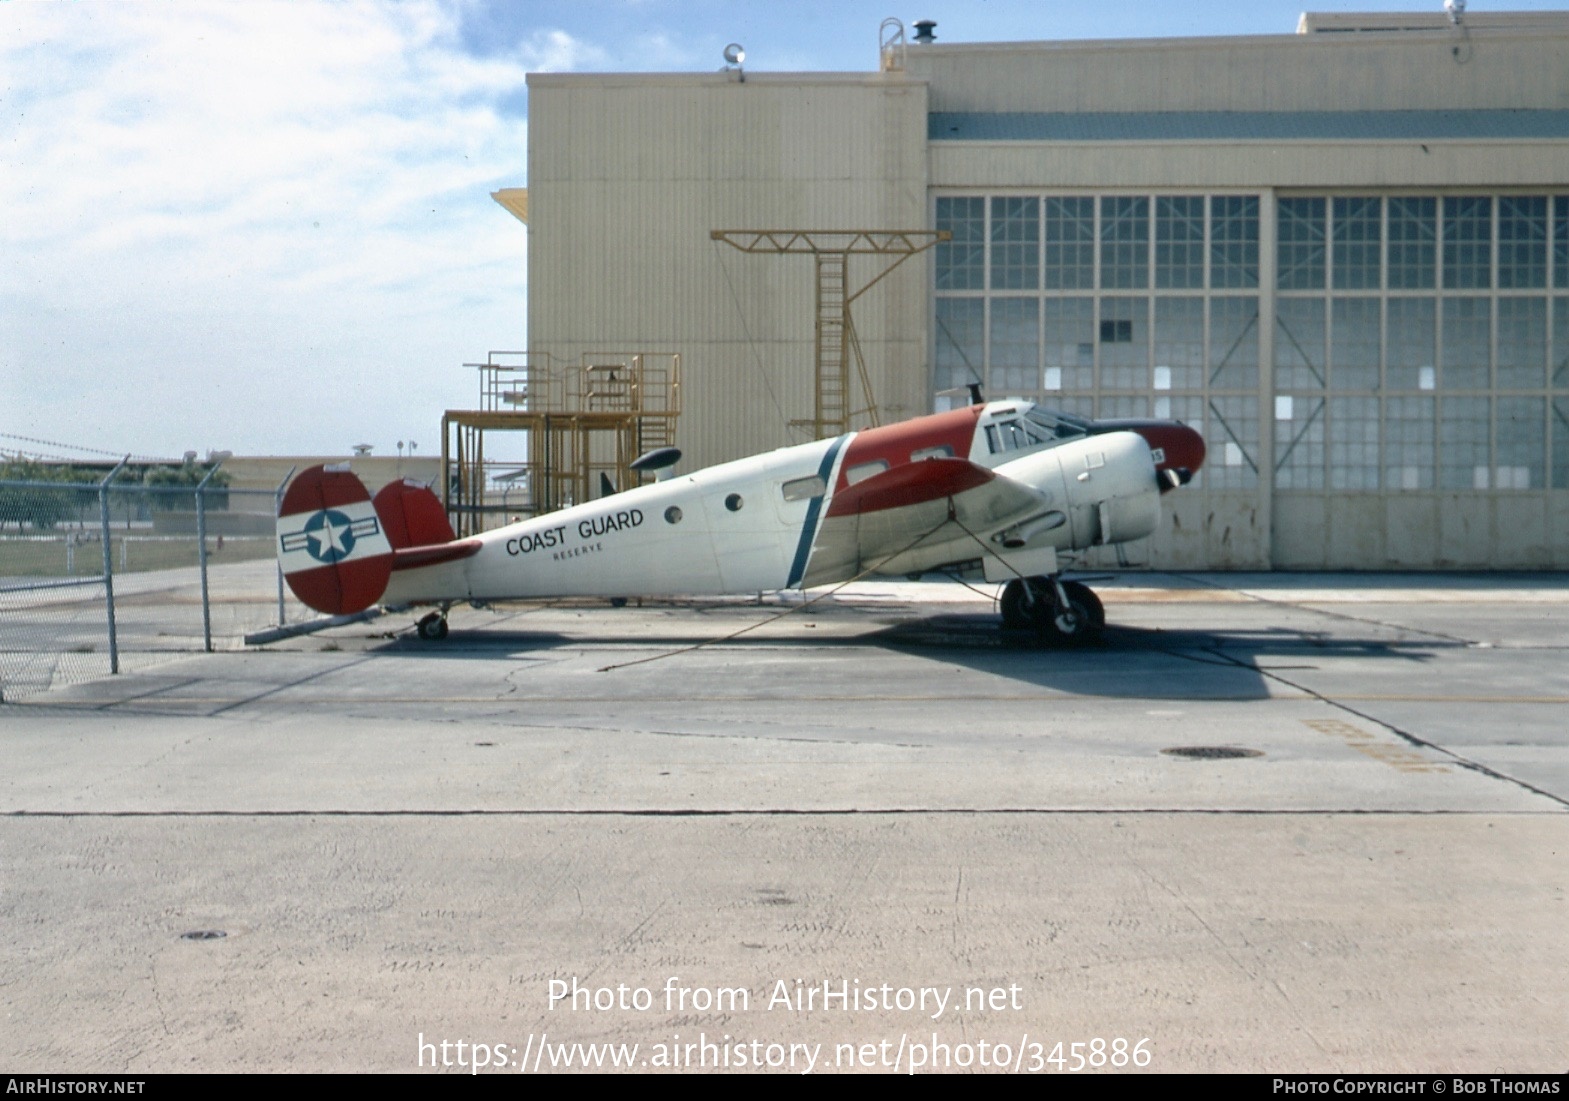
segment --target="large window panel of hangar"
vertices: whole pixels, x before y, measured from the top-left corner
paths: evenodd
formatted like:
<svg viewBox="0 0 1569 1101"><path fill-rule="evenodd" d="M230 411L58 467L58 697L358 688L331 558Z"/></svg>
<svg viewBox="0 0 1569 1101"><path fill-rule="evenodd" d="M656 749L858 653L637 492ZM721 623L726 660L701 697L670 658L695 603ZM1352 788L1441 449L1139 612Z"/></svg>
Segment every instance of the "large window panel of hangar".
<svg viewBox="0 0 1569 1101"><path fill-rule="evenodd" d="M1004 197L990 199L990 287L999 290L1035 290L1040 285L1040 204L1037 198Z"/></svg>
<svg viewBox="0 0 1569 1101"><path fill-rule="evenodd" d="M1276 289L1273 351L1275 484L1278 489L1399 493L1430 490L1508 492L1569 486L1569 327L1569 195L1471 193L1435 195L1321 195L1280 197L1276 205Z"/></svg>
<svg viewBox="0 0 1569 1101"><path fill-rule="evenodd" d="M1569 489L1569 396L1555 396L1552 400L1552 413L1550 423L1553 462L1552 483L1554 489Z"/></svg>
<svg viewBox="0 0 1569 1101"><path fill-rule="evenodd" d="M1043 200L1045 236L1043 276L1045 288L1049 290L1082 290L1095 288L1095 238L1094 198L1081 196L1077 197L1047 197Z"/></svg>
<svg viewBox="0 0 1569 1101"><path fill-rule="evenodd" d="M1209 201L1211 214L1209 234L1210 286L1217 289L1257 289L1259 285L1259 200L1257 196L1212 196Z"/></svg>
<svg viewBox="0 0 1569 1101"><path fill-rule="evenodd" d="M1388 261L1388 287L1393 290L1434 288L1437 259L1437 199L1433 197L1391 197L1388 201L1387 239Z"/></svg>
<svg viewBox="0 0 1569 1101"><path fill-rule="evenodd" d="M1099 389L1104 392L1136 392L1147 394L1152 388L1149 321L1150 299L1146 296L1109 296L1099 299L1100 315L1098 335L1099 355Z"/></svg>
<svg viewBox="0 0 1569 1101"><path fill-rule="evenodd" d="M943 297L937 300L935 314L936 333L934 363L938 391L961 391L972 383L984 383L985 355L985 300L978 297L965 298Z"/></svg>
<svg viewBox="0 0 1569 1101"><path fill-rule="evenodd" d="M1437 400L1431 396L1394 396L1385 402L1384 459L1385 485L1392 489L1407 490L1430 490L1434 488L1437 450Z"/></svg>
<svg viewBox="0 0 1569 1101"><path fill-rule="evenodd" d="M1441 438L1439 483L1442 488L1454 490L1476 489L1483 490L1491 487L1490 464L1490 427L1492 400L1489 396L1453 394L1443 397L1440 430Z"/></svg>
<svg viewBox="0 0 1569 1101"><path fill-rule="evenodd" d="M1044 375L1043 390L1044 395L1093 394L1097 332L1094 299L1087 297L1048 297L1043 302L1044 327L1043 340Z"/></svg>
<svg viewBox="0 0 1569 1101"><path fill-rule="evenodd" d="M1522 490L1543 488L1546 462L1546 434L1544 430L1545 398L1541 397L1500 395L1497 400L1497 431L1492 488Z"/></svg>
<svg viewBox="0 0 1569 1101"><path fill-rule="evenodd" d="M1204 432L1211 456L1195 483L1225 490L1252 490L1258 485L1260 349L1260 196L1256 194L1016 194L940 195L934 199L934 227L954 235L934 251L933 378L935 408L949 408L967 401L964 387L978 382L988 398L1019 397L1090 417L1179 418Z"/></svg>
<svg viewBox="0 0 1569 1101"><path fill-rule="evenodd" d="M988 342L989 349L990 377L997 389L1011 394L1037 392L1041 385L1040 301L1033 297L998 297L990 301L990 328Z"/></svg>
<svg viewBox="0 0 1569 1101"><path fill-rule="evenodd" d="M951 234L951 239L936 246L937 287L939 292L952 291L983 290L985 286L986 254L985 199L976 197L950 197L937 200L937 225Z"/></svg>
<svg viewBox="0 0 1569 1101"><path fill-rule="evenodd" d="M1569 288L1569 196L1556 196L1552 204L1552 218L1551 237L1553 242L1552 253L1552 287L1559 289Z"/></svg>
<svg viewBox="0 0 1569 1101"><path fill-rule="evenodd" d="M1549 361L1550 386L1552 391L1549 427L1552 460L1551 485L1553 489L1569 489L1569 296L1552 298L1552 349ZM1569 261L1560 268L1555 263L1555 270L1569 278ZM1565 224L1569 226L1569 210L1565 210ZM1564 253L1569 259L1569 247Z"/></svg>
<svg viewBox="0 0 1569 1101"><path fill-rule="evenodd" d="M1150 254L1149 199L1142 197L1117 196L1101 198L1100 244L1101 248L1100 286L1109 289L1143 289L1149 286Z"/></svg>
<svg viewBox="0 0 1569 1101"><path fill-rule="evenodd" d="M1163 288L1202 288L1204 284L1204 268L1205 202L1203 196L1160 196L1155 201L1156 227L1156 253L1155 260L1156 286Z"/></svg>
<svg viewBox="0 0 1569 1101"><path fill-rule="evenodd" d="M1380 290L1382 285L1381 266L1382 249L1381 200L1375 197L1338 197L1333 200L1332 242L1335 256L1333 285L1335 290Z"/></svg>
<svg viewBox="0 0 1569 1101"><path fill-rule="evenodd" d="M1157 297L1154 301L1154 369L1152 382L1158 404L1162 395L1171 391L1203 391L1206 371L1204 298L1200 297Z"/></svg>

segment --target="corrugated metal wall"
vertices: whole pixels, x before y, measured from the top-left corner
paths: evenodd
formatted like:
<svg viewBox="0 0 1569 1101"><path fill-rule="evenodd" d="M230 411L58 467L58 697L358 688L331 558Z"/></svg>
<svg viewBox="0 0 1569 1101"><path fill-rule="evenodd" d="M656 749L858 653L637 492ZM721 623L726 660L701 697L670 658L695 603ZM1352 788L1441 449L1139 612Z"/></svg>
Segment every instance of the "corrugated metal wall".
<svg viewBox="0 0 1569 1101"><path fill-rule="evenodd" d="M1424 110L1562 106L1569 102L1569 67L1564 66L1562 35L1480 30L1463 35L1459 31L1417 35L1390 33L1291 35L1205 39L932 46L909 49L907 67L911 75L932 83L932 111L1293 111Z"/></svg>
<svg viewBox="0 0 1569 1101"><path fill-rule="evenodd" d="M574 359L583 352L619 348L678 351L683 357L685 410L677 432L688 470L805 439L783 423L812 414L815 269L810 255L748 255L709 239L713 229L909 229L926 225L925 86L894 77L748 77L744 83L722 73L673 77L530 77L530 348ZM915 259L856 304L855 317L877 399L886 418L896 419L926 408L926 267ZM851 284L865 283L877 271L877 258L851 257Z"/></svg>

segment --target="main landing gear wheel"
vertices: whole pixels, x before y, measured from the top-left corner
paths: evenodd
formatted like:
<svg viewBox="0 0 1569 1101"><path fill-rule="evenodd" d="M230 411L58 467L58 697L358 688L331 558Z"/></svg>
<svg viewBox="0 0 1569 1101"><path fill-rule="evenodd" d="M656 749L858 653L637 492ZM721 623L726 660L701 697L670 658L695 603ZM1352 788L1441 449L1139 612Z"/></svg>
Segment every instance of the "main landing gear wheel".
<svg viewBox="0 0 1569 1101"><path fill-rule="evenodd" d="M1048 640L1060 643L1079 644L1096 639L1105 622L1104 606L1091 589L1077 581L1061 582L1061 596L1066 597L1066 602L1059 598L1058 586L1049 578L1033 577L1028 579L1015 579L1006 585L1000 598L1003 628L1012 630L1032 629Z"/></svg>
<svg viewBox="0 0 1569 1101"><path fill-rule="evenodd" d="M418 621L416 629L419 637L424 640L431 641L439 641L447 637L449 630L445 612L430 612Z"/></svg>
<svg viewBox="0 0 1569 1101"><path fill-rule="evenodd" d="M1050 583L1043 578L1032 578L1025 580L1016 578L1005 585L999 600L1003 628L1013 630L1029 629L1037 624L1037 616L1052 604L1054 597ZM1030 595L1026 597L1026 583L1029 587Z"/></svg>

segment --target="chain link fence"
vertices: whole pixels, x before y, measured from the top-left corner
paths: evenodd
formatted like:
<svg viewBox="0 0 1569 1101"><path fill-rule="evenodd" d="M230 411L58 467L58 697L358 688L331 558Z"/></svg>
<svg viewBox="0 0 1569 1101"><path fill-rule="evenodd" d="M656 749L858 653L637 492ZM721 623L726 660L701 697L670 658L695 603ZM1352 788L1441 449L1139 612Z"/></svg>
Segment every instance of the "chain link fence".
<svg viewBox="0 0 1569 1101"><path fill-rule="evenodd" d="M154 664L180 653L237 647L246 633L312 615L285 593L275 564L275 516L280 490L244 490L213 486L163 486L115 483L120 467L96 484L0 480L0 699L15 700L60 685Z"/></svg>

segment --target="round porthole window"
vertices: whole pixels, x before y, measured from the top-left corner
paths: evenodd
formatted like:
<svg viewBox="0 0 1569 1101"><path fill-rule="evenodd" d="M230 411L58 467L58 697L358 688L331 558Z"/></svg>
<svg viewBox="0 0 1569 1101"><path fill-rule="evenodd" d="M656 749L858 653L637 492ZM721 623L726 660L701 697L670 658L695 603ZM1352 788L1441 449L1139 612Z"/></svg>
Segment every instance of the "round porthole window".
<svg viewBox="0 0 1569 1101"><path fill-rule="evenodd" d="M740 510L743 506L743 498L738 494L732 493L725 498L725 506L729 511L736 512Z"/></svg>
<svg viewBox="0 0 1569 1101"><path fill-rule="evenodd" d="M679 523L683 517L682 510L676 506L671 506L665 510L664 517L667 522L673 525Z"/></svg>

